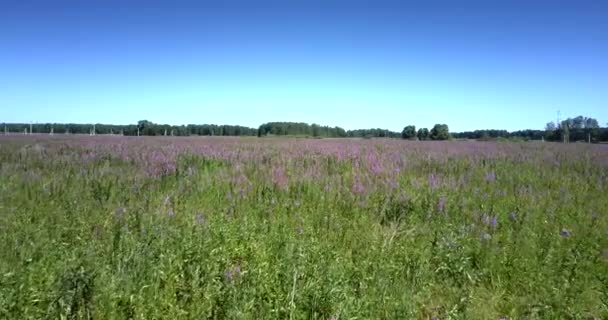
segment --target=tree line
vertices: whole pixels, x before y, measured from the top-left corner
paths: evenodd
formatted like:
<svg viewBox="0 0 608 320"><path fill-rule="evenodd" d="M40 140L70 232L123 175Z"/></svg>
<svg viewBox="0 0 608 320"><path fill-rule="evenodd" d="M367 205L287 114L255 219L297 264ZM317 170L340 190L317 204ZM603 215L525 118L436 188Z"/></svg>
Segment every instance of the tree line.
<svg viewBox="0 0 608 320"><path fill-rule="evenodd" d="M137 124L119 125L104 124L48 123L39 124L15 123L4 123L0 129L2 133L51 134L112 134L130 136L190 136L194 135L209 136L255 136L257 133L257 129L235 125L222 125L206 124L198 125L194 124L180 125L157 124L146 120L140 120Z"/></svg>
<svg viewBox="0 0 608 320"><path fill-rule="evenodd" d="M453 138L460 139L470 139L482 140L505 139L528 140L540 140L566 142L575 142L579 141L590 142L603 142L608 141L608 128L604 127L600 127L599 123L595 118L587 117L581 115L573 118L569 118L559 121L552 121L547 123L544 130L520 130L510 132L506 130L493 130L495 129L468 131L457 133L452 133Z"/></svg>
<svg viewBox="0 0 608 320"><path fill-rule="evenodd" d="M269 136L294 136L317 137L345 137L368 138L399 138L401 133L392 131L387 129L377 128L366 129L346 130L340 127L323 126L316 124L310 124L297 122L269 122L261 125L258 130L258 137Z"/></svg>
<svg viewBox="0 0 608 320"><path fill-rule="evenodd" d="M347 133L343 128L337 127L322 126L314 123L312 125L300 122L271 122L262 124L258 129L257 134L259 137L271 135L276 136L300 136L323 137L347 137Z"/></svg>
<svg viewBox="0 0 608 320"><path fill-rule="evenodd" d="M333 127L299 122L270 122L260 125L257 129L238 125L193 124L179 125L157 124L147 120L141 120L136 124L121 125L103 124L47 123L3 123L0 129L5 134L23 133L29 134L112 134L130 136L254 136L262 137L271 136L335 137L376 138L395 138L423 140L471 139L480 140L512 139L517 140L539 140L569 142L581 141L592 142L599 142L608 141L608 128L599 126L598 120L590 117L579 116L559 121L546 123L545 130L523 130L513 131L490 129L459 132L450 132L447 124L437 124L430 129L426 128L417 128L413 125L408 125L400 132L379 128L347 130L337 126Z"/></svg>
<svg viewBox="0 0 608 320"><path fill-rule="evenodd" d="M601 128L597 120L590 117L578 116L576 117L554 122L548 122L545 127L545 131L547 132L547 140L568 142L575 141L585 141L589 142L604 141L608 141L608 128Z"/></svg>

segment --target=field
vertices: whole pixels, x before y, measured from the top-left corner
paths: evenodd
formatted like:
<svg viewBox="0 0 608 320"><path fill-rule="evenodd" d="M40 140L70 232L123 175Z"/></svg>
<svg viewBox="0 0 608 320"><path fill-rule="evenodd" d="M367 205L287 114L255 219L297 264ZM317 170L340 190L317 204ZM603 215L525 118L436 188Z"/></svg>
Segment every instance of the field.
<svg viewBox="0 0 608 320"><path fill-rule="evenodd" d="M395 140L211 138L8 136L0 139L0 319L464 319L608 319L608 146L583 144L467 142L424 142Z"/></svg>

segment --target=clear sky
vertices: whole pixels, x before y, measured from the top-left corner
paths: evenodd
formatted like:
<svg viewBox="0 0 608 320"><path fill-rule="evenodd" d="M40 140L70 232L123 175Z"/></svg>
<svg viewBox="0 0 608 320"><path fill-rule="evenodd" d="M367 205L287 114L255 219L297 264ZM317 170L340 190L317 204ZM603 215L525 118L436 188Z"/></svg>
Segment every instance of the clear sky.
<svg viewBox="0 0 608 320"><path fill-rule="evenodd" d="M211 1L47 0L1 0L0 5L0 122L72 122L128 124L144 119L159 123L182 124L195 123L238 124L255 127L267 121L298 121L340 126L347 129L379 127L399 131L407 124L430 128L434 123L447 123L452 131L492 128L512 130L543 127L560 109L562 118L581 114L597 118L604 127L608 121L608 1L530 1L409 1L355 0Z"/></svg>

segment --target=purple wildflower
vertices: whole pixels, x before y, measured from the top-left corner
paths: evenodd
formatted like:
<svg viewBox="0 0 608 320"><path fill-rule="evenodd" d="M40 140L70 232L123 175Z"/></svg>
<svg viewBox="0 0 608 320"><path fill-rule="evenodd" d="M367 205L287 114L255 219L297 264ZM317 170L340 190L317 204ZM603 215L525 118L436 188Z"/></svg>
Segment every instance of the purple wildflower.
<svg viewBox="0 0 608 320"><path fill-rule="evenodd" d="M433 173L432 172L429 176L428 181L429 179L429 185L431 189L435 189L438 185L438 180L435 174Z"/></svg>
<svg viewBox="0 0 608 320"><path fill-rule="evenodd" d="M116 209L114 213L116 218L121 219L123 218L126 211L127 210L123 207L120 207Z"/></svg>
<svg viewBox="0 0 608 320"><path fill-rule="evenodd" d="M393 179L390 181L389 188L391 190L396 190L399 186L399 182L397 180Z"/></svg>
<svg viewBox="0 0 608 320"><path fill-rule="evenodd" d="M230 282L234 279L234 275L231 269L229 268L227 268L224 273L224 278L229 282Z"/></svg>
<svg viewBox="0 0 608 320"><path fill-rule="evenodd" d="M353 193L358 194L362 194L365 192L365 188L361 182L357 179L354 183L352 189Z"/></svg>
<svg viewBox="0 0 608 320"><path fill-rule="evenodd" d="M445 208L446 200L445 196L441 196L438 201L437 206L437 211L440 212L444 212Z"/></svg>
<svg viewBox="0 0 608 320"><path fill-rule="evenodd" d="M486 182L494 182L496 179L496 174L492 171L487 173L486 174L485 178Z"/></svg>
<svg viewBox="0 0 608 320"><path fill-rule="evenodd" d="M239 264L237 264L233 266L226 269L224 273L224 277L227 282L232 282L236 278L241 275L241 268Z"/></svg>
<svg viewBox="0 0 608 320"><path fill-rule="evenodd" d="M560 235L563 237L570 237L571 234L569 230L565 228L564 228L560 231Z"/></svg>
<svg viewBox="0 0 608 320"><path fill-rule="evenodd" d="M272 179L273 183L281 189L287 189L288 185L288 179L283 168L279 167L277 167L273 169L273 175Z"/></svg>
<svg viewBox="0 0 608 320"><path fill-rule="evenodd" d="M496 217L493 217L491 218L489 223L492 228L496 228L498 223L498 222Z"/></svg>
<svg viewBox="0 0 608 320"><path fill-rule="evenodd" d="M206 220L205 215L201 212L199 212L195 217L195 222L197 225L201 225L205 224Z"/></svg>
<svg viewBox="0 0 608 320"><path fill-rule="evenodd" d="M382 174L384 171L384 169L380 161L375 153L370 152L368 155L367 160L370 170L373 174L377 176Z"/></svg>

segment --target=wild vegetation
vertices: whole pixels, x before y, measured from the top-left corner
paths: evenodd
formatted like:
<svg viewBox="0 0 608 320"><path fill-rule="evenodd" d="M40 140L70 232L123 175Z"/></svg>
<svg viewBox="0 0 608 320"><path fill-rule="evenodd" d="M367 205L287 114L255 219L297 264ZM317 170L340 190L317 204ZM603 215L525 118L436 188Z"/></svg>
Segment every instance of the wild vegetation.
<svg viewBox="0 0 608 320"><path fill-rule="evenodd" d="M608 319L608 148L602 145L585 144L412 141L403 140L208 138L90 136L0 136L0 319L500 319Z"/></svg>

